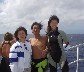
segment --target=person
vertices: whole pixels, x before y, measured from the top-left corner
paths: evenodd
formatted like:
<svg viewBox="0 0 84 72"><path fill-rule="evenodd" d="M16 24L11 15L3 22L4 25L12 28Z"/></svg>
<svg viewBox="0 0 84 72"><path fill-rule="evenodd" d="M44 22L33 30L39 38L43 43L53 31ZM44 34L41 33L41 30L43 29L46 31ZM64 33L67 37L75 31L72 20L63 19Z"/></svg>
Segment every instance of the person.
<svg viewBox="0 0 84 72"><path fill-rule="evenodd" d="M11 72L9 65L9 53L11 45L15 42L15 41L12 34L8 32L6 32L4 36L4 40L1 44L1 50L0 48L1 52L2 59L1 62L1 72Z"/></svg>
<svg viewBox="0 0 84 72"><path fill-rule="evenodd" d="M1 52L2 48L1 50L1 43L0 46L0 72L1 70L1 65L2 57Z"/></svg>
<svg viewBox="0 0 84 72"><path fill-rule="evenodd" d="M41 36L40 34L40 30L41 30L43 25L41 23L35 22L31 25L32 34L33 32L34 35L35 36L29 39L32 47L32 59L31 72L45 72L46 70L48 61L47 58L46 53L47 55L47 50L46 46L47 42L47 36Z"/></svg>
<svg viewBox="0 0 84 72"><path fill-rule="evenodd" d="M67 47L69 43L69 41L68 40L65 32L61 30L58 30L58 27L59 19L56 15L52 15L49 19L47 29L48 42L48 46L49 56L48 58L49 62L50 72L57 72L57 64L59 64L61 68L62 72L69 72L69 68L68 64L64 51L63 46L63 42L67 43L66 44L65 48L66 47Z"/></svg>
<svg viewBox="0 0 84 72"><path fill-rule="evenodd" d="M21 27L17 28L14 34L14 35L16 39L16 43L14 43L10 49L9 57L10 59L10 67L12 72L31 72L31 56L32 52L31 54L32 51L30 42L27 40L26 39L27 35L27 31L24 27L20 26Z"/></svg>

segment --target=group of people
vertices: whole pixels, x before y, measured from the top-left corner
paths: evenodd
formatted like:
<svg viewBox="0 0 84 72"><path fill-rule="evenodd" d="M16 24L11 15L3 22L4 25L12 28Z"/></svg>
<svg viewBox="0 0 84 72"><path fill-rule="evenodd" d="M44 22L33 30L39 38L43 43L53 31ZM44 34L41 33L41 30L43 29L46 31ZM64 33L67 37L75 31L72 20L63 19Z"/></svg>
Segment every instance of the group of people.
<svg viewBox="0 0 84 72"><path fill-rule="evenodd" d="M57 65L58 63L61 68L62 72L69 72L69 68L68 64L64 51L63 45L64 41L66 44L65 48L66 47L68 46L69 42L68 40L65 32L58 29L59 18L55 15L52 15L49 19L47 28L46 35L43 35L43 37L40 33L41 28L42 30L43 25L41 23L35 22L31 25L31 29L34 36L35 37L32 37L28 39L27 38L27 31L24 27L20 26L21 27L17 28L14 34L14 38L13 35L11 33L7 32L4 36L4 41L1 43L0 48L0 54L2 57L2 59L0 65L0 72L47 72L49 68L50 70L50 72L57 72Z"/></svg>

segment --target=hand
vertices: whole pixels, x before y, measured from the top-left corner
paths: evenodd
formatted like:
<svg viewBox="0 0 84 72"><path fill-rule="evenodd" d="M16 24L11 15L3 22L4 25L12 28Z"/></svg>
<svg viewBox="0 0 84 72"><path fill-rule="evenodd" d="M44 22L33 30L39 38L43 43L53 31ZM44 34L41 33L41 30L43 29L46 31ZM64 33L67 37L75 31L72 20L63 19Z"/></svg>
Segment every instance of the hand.
<svg viewBox="0 0 84 72"><path fill-rule="evenodd" d="M16 41L14 39L9 42L12 44L16 42Z"/></svg>
<svg viewBox="0 0 84 72"><path fill-rule="evenodd" d="M47 52L46 49L41 51L42 56L45 56Z"/></svg>

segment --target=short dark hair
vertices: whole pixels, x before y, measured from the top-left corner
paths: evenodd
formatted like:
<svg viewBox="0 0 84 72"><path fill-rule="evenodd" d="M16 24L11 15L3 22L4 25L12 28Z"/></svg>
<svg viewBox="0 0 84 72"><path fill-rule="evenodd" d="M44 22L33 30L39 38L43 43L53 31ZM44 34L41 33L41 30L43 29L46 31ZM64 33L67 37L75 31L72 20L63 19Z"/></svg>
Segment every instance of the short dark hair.
<svg viewBox="0 0 84 72"><path fill-rule="evenodd" d="M15 37L18 42L19 38L17 36L19 31L23 30L25 33L27 37L27 31L24 27L20 26L21 27L17 28L14 34Z"/></svg>
<svg viewBox="0 0 84 72"><path fill-rule="evenodd" d="M34 25L38 25L40 29L41 30L43 26L41 23L35 22L31 25L31 28L32 30Z"/></svg>
<svg viewBox="0 0 84 72"><path fill-rule="evenodd" d="M7 32L6 32L4 36L4 40L6 41L10 41L13 40L13 35L11 33Z"/></svg>

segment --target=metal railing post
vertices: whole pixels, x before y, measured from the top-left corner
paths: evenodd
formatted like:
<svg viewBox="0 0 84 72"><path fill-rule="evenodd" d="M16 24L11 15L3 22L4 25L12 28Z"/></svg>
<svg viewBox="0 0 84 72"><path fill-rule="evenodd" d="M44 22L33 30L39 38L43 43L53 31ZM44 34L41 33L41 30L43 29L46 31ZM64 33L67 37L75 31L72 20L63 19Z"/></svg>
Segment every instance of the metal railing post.
<svg viewBox="0 0 84 72"><path fill-rule="evenodd" d="M77 65L76 72L78 72L78 67L79 55L79 47L77 47Z"/></svg>
<svg viewBox="0 0 84 72"><path fill-rule="evenodd" d="M70 49L77 48L77 60L75 60L69 63L68 65L73 65L71 64L77 63L76 72L78 72L79 66L79 61L84 61L84 58L80 59L79 56L79 47L82 45L84 45L84 43L82 44L76 45L69 48L68 51ZM59 69L61 67L56 68Z"/></svg>

